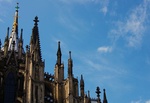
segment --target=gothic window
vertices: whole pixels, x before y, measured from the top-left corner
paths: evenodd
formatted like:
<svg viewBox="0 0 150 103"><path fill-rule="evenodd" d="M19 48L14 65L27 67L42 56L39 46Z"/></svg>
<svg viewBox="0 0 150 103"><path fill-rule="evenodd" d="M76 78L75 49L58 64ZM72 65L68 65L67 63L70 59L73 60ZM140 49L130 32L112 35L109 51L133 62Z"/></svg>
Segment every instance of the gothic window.
<svg viewBox="0 0 150 103"><path fill-rule="evenodd" d="M15 78L13 73L11 72L7 75L5 83L4 96L4 103L14 103L15 99Z"/></svg>
<svg viewBox="0 0 150 103"><path fill-rule="evenodd" d="M54 103L54 99L53 98L52 92L51 92L48 90L45 91L45 95L44 99L45 103Z"/></svg>

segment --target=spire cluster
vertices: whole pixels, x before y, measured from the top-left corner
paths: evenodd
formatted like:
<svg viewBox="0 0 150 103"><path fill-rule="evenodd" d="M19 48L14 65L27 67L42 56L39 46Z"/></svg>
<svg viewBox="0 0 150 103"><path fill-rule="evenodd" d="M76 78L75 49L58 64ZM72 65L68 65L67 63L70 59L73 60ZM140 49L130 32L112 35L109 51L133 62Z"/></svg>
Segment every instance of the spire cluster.
<svg viewBox="0 0 150 103"><path fill-rule="evenodd" d="M42 61L41 53L40 40L38 25L39 21L37 15L34 19L34 25L32 31L30 43L31 44L26 46L26 52L24 51L23 46L23 29L21 29L20 36L19 38L18 35L18 17L19 3L17 3L14 20L13 23L12 30L9 37L9 26L7 29L6 37L4 42L4 46L2 46L1 39L0 40L0 61L2 61L0 66L2 67L0 71L0 80L6 80L8 72L12 72L17 79L16 78L16 83L18 83L18 87L17 85L16 90L17 92L13 94L15 94L17 97L19 92L20 97L19 97L21 101L30 101L34 100L34 102L40 102L44 103L44 101L49 102L50 102L49 98L53 98L51 100L55 100L55 102L60 103L65 100L70 101L67 103L78 103L76 102L85 103L91 103L92 100L90 96L90 92L86 93L85 92L84 90L85 88L83 75L82 74L79 82L79 79L74 77L73 72L73 61L71 51L69 51L68 62L68 77L64 79L64 65L61 60L62 60L62 54L61 50L60 41L58 41L57 59L54 72L54 76L48 73L44 73L44 61ZM95 101L97 100L97 103L102 103L100 98L100 94L101 92L99 87L97 87L96 90L97 95L97 99L94 100ZM104 95L103 103L107 103L106 92L104 88ZM4 73L5 77L1 75L2 71ZM30 89L35 89L36 92L34 92ZM24 92L23 88L27 88ZM26 96L30 98L22 98ZM13 100L12 99L11 103L16 101ZM1 83L0 82L1 87L6 85L1 85ZM0 98L0 103L2 99L3 98ZM39 94L38 91L42 91ZM36 95L34 96L32 98L32 95ZM23 84L26 83L26 85ZM42 98L41 96L42 93Z"/></svg>
<svg viewBox="0 0 150 103"><path fill-rule="evenodd" d="M100 94L101 92L99 87L96 88L97 99L97 103L102 103L100 98ZM109 103L107 101L105 89L103 89L104 94L102 95L104 96L103 99L103 103Z"/></svg>

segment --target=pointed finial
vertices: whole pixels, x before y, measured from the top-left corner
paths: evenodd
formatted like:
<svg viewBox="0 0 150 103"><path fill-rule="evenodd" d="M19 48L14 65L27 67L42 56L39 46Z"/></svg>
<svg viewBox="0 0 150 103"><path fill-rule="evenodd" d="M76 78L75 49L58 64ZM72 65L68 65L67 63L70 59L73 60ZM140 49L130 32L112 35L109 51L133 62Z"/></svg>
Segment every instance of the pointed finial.
<svg viewBox="0 0 150 103"><path fill-rule="evenodd" d="M36 23L33 25L37 26L39 21L37 15L33 21Z"/></svg>
<svg viewBox="0 0 150 103"><path fill-rule="evenodd" d="M61 57L61 50L60 45L60 41L58 41L58 48L57 55L60 55Z"/></svg>
<svg viewBox="0 0 150 103"><path fill-rule="evenodd" d="M96 90L98 101L96 102L101 103L100 96L100 92L101 94L100 89L98 86Z"/></svg>
<svg viewBox="0 0 150 103"><path fill-rule="evenodd" d="M88 89L88 98L90 98L90 91Z"/></svg>
<svg viewBox="0 0 150 103"><path fill-rule="evenodd" d="M61 65L61 55L62 57L60 45L60 41L58 41L58 45L57 56L57 64L60 65Z"/></svg>
<svg viewBox="0 0 150 103"><path fill-rule="evenodd" d="M68 64L68 76L73 76L73 62L71 58L71 51L69 51L69 55Z"/></svg>
<svg viewBox="0 0 150 103"><path fill-rule="evenodd" d="M96 90L97 95L98 99L100 96L100 92L101 94L100 89L98 86Z"/></svg>
<svg viewBox="0 0 150 103"><path fill-rule="evenodd" d="M107 101L105 89L103 89L104 93L103 103L107 103Z"/></svg>
<svg viewBox="0 0 150 103"><path fill-rule="evenodd" d="M9 36L9 28L8 26L7 31L6 38L10 37Z"/></svg>
<svg viewBox="0 0 150 103"><path fill-rule="evenodd" d="M105 89L103 89L104 93L104 99L106 99L106 96Z"/></svg>
<svg viewBox="0 0 150 103"><path fill-rule="evenodd" d="M17 12L19 9L19 3L17 1L17 6L15 7Z"/></svg>
<svg viewBox="0 0 150 103"><path fill-rule="evenodd" d="M9 26L7 29L7 36L9 36Z"/></svg>
<svg viewBox="0 0 150 103"><path fill-rule="evenodd" d="M21 29L21 35L23 33L23 29Z"/></svg>
<svg viewBox="0 0 150 103"><path fill-rule="evenodd" d="M69 51L69 59L71 59L71 51Z"/></svg>
<svg viewBox="0 0 150 103"><path fill-rule="evenodd" d="M105 94L105 89L103 89L103 90Z"/></svg>
<svg viewBox="0 0 150 103"><path fill-rule="evenodd" d="M80 83L80 87L84 87L84 84L83 75L81 75Z"/></svg>
<svg viewBox="0 0 150 103"><path fill-rule="evenodd" d="M83 80L83 75L81 73L81 80Z"/></svg>
<svg viewBox="0 0 150 103"><path fill-rule="evenodd" d="M22 28L21 31L20 40L22 40L23 30Z"/></svg>
<svg viewBox="0 0 150 103"><path fill-rule="evenodd" d="M7 33L5 38L5 42L8 40L9 36L9 26L7 29Z"/></svg>
<svg viewBox="0 0 150 103"><path fill-rule="evenodd" d="M60 41L58 41L58 48L60 48Z"/></svg>

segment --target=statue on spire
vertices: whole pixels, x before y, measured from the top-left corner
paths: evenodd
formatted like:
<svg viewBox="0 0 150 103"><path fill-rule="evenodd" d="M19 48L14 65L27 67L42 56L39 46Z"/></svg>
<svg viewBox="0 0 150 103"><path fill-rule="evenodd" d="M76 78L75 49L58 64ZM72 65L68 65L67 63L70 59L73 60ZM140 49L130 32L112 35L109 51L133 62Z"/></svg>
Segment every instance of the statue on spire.
<svg viewBox="0 0 150 103"><path fill-rule="evenodd" d="M19 3L17 1L17 6L15 7L16 9L17 12L19 9L19 5L18 7Z"/></svg>
<svg viewBox="0 0 150 103"><path fill-rule="evenodd" d="M14 8L16 8L14 20L12 28L12 32L11 32L9 40L9 44L8 49L9 51L13 49L13 44L12 46L13 42L14 41L15 41L14 50L17 51L18 51L18 13L19 5L18 7L19 3L16 4L18 5Z"/></svg>

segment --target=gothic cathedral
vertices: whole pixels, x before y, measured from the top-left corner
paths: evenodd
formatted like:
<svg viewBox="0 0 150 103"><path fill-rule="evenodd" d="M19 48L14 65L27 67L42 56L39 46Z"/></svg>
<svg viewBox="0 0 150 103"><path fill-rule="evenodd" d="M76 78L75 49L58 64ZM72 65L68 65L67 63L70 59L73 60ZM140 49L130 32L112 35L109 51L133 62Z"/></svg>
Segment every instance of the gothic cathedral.
<svg viewBox="0 0 150 103"><path fill-rule="evenodd" d="M68 65L68 74L67 78L64 78L64 65L61 60L61 55L62 57L60 42L58 42L57 59L54 70L54 74L44 73L44 69L45 65L44 60L43 62L42 57L40 45L40 41L38 27L38 23L39 21L37 15L34 20L34 24L30 41L30 44L26 46L24 50L23 43L23 39L22 37L23 33L23 29L21 29L21 32L19 36L18 31L18 8L19 10L18 3L17 4L14 20L11 33L9 33L9 27L7 30L6 36L4 41L4 45L3 46L0 39L0 103L107 103L106 94L104 89L104 95L103 102L101 102L100 95L100 90L98 86L96 91L97 95L97 99L91 99L90 94L85 94L84 85L84 80L82 74L79 83L78 79L73 76L73 62L71 56L71 51L69 52Z"/></svg>

